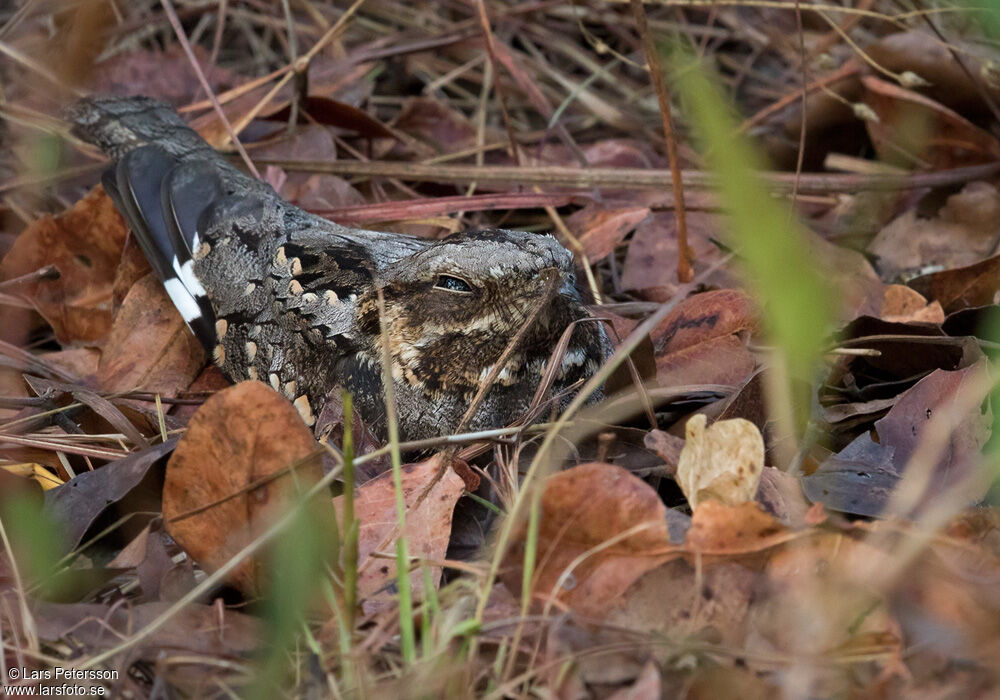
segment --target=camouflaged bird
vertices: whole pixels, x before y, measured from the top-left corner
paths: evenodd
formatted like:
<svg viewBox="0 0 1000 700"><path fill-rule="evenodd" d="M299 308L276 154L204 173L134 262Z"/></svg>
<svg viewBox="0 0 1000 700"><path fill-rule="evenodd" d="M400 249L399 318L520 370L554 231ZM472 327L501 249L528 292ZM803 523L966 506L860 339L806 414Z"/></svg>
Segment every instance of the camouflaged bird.
<svg viewBox="0 0 1000 700"><path fill-rule="evenodd" d="M117 162L103 177L104 185L183 318L230 380L260 379L287 396L311 426L331 391L340 386L352 392L362 417L379 434L385 437L385 400L382 388L382 337L387 340L401 439L408 440L444 435L456 430L483 382L495 373L495 380L464 428L475 430L504 426L521 418L530 405L547 362L563 331L572 323L589 316L577 290L571 254L551 236L495 229L457 233L439 241L345 227L308 213L281 199L270 186L237 170L188 127L169 106L149 98L87 98L67 110L75 135L99 147ZM611 348L601 323L576 323L551 390L564 399L606 359ZM493 367L537 307L545 304L497 374ZM378 289L384 297L385 335L380 332ZM558 275L557 292L544 304L552 273Z"/></svg>

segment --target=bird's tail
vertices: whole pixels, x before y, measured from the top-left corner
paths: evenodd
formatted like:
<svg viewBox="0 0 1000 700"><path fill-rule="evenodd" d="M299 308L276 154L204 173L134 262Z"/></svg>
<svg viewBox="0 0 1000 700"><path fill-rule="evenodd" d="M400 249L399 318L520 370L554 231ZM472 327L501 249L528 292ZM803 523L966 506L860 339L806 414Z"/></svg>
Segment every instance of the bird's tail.
<svg viewBox="0 0 1000 700"><path fill-rule="evenodd" d="M87 98L70 107L65 113L75 135L97 146L116 162L102 176L102 183L126 221L149 262L192 331L207 345L214 341L214 314L204 289L193 272L194 261L204 240L203 231L204 216L231 195L260 192L266 185L238 171L191 129L169 105L146 97L125 98Z"/></svg>

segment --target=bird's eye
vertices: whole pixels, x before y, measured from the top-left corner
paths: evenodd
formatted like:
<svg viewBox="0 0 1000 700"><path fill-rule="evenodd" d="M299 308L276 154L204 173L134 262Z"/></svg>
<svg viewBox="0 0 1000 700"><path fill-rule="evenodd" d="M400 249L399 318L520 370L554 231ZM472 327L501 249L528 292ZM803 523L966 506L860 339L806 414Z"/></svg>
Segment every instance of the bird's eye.
<svg viewBox="0 0 1000 700"><path fill-rule="evenodd" d="M459 293L472 293L473 289L469 283L458 277L443 274L438 276L434 286L435 288Z"/></svg>

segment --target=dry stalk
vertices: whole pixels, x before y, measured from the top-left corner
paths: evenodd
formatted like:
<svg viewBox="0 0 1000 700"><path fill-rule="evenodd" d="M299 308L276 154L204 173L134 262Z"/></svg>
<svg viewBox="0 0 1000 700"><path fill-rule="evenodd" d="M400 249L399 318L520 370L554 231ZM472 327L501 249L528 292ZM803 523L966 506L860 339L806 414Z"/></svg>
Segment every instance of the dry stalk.
<svg viewBox="0 0 1000 700"><path fill-rule="evenodd" d="M693 252L688 243L686 211L684 201L684 191L673 118L671 108L671 99L664 77L664 72L656 46L649 31L647 19L642 0L630 0L637 27L646 57L651 80L656 92L660 110L670 169L678 240L677 278L680 283L687 283L693 278L692 262L694 257Z"/></svg>

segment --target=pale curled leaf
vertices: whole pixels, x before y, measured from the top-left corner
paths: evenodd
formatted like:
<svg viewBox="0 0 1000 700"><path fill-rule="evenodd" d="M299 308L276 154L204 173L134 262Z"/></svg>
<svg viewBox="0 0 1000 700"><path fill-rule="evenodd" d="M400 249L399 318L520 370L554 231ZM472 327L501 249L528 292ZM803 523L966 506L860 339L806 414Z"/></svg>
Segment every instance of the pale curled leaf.
<svg viewBox="0 0 1000 700"><path fill-rule="evenodd" d="M706 416L698 413L686 423L686 443L680 455L676 479L693 510L706 500L717 500L729 506L753 500L758 487L764 463L764 442L759 430L752 422L740 418L718 421L706 429Z"/></svg>

